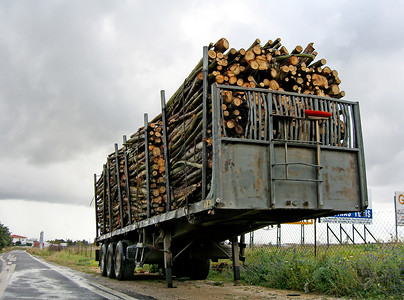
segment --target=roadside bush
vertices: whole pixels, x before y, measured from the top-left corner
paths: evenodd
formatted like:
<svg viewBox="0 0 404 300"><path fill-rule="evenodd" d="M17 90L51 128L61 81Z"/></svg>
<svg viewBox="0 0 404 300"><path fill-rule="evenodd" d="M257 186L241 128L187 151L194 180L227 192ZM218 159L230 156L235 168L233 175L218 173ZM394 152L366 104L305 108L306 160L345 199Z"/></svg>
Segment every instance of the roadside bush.
<svg viewBox="0 0 404 300"><path fill-rule="evenodd" d="M32 247L27 250L30 254L40 256L44 258L49 261L75 269L86 272L93 273L97 273L98 267L98 262L94 260L93 255L90 255L90 253L95 251L88 246L86 247L90 249L84 249L84 247L81 247L79 252L75 247L73 252L69 247L65 248L57 245L41 249Z"/></svg>
<svg viewBox="0 0 404 300"><path fill-rule="evenodd" d="M332 251L321 251L322 254L314 257L313 248L290 248L258 247L251 249L246 249L246 261L241 271L241 283L263 286L272 288L297 290L305 292L317 292L333 296L359 298L382 298L401 299L404 294L404 246L401 242L394 244L387 244L353 245L339 246L338 250ZM227 281L233 277L231 269L220 273L215 271L214 278L223 278Z"/></svg>
<svg viewBox="0 0 404 300"><path fill-rule="evenodd" d="M304 253L297 252L293 249L289 249L282 251L267 251L264 247L258 251L247 251L246 256L246 262L242 270L242 280L251 284L264 286L281 289L285 289L304 290L309 283L310 277L313 272L316 265L313 259L308 259Z"/></svg>
<svg viewBox="0 0 404 300"><path fill-rule="evenodd" d="M8 227L7 227L1 223L0 224L0 250L1 252L4 247L12 246L12 240L10 236L10 233Z"/></svg>
<svg viewBox="0 0 404 300"><path fill-rule="evenodd" d="M393 244L388 247L380 247L378 251L372 250L367 250L360 255L352 256L351 263L356 271L362 287L355 291L358 296L366 297L375 296L403 296L404 292L404 248L403 244Z"/></svg>
<svg viewBox="0 0 404 300"><path fill-rule="evenodd" d="M309 289L326 294L337 296L352 295L361 285L354 267L346 258L339 256L334 256L332 257L327 257L323 260L319 262L315 270L313 271Z"/></svg>
<svg viewBox="0 0 404 300"><path fill-rule="evenodd" d="M31 247L25 250L32 255L35 255L46 258L52 254L49 248L45 248L41 249L36 247Z"/></svg>

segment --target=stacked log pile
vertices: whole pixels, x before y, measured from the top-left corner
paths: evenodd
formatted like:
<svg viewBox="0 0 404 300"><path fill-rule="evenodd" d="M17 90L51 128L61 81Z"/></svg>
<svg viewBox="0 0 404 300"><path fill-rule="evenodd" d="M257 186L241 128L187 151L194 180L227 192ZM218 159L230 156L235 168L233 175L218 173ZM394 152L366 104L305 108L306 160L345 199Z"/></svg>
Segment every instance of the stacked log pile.
<svg viewBox="0 0 404 300"><path fill-rule="evenodd" d="M109 223L107 195L110 194L113 223L111 230L147 218L146 156L149 158L150 212L151 216L163 213L167 210L175 209L201 199L202 163L202 147L205 142L208 150L208 180L211 166L211 137L202 140L202 114L203 78L202 58L182 84L166 104L167 135L169 159L169 175L170 189L166 188L167 171L163 153L164 151L162 123L161 114L148 123L148 144L145 148L145 128L138 129L118 152L118 159L115 153L110 155L103 173L97 182L96 194L97 198L99 224ZM317 55L312 42L304 48L299 45L288 51L279 38L262 43L258 38L246 49L229 48L229 42L223 38L209 46L208 84L214 83L237 86L285 91L336 98L342 98L345 94L339 87L340 81L337 71L326 66L326 59L316 59ZM229 132L234 132L238 137L242 137L247 125L245 120L248 109L244 92L226 90L223 94L223 120ZM207 133L210 133L212 114L208 113ZM167 208L167 198L169 192L171 197L171 206ZM211 101L210 88L208 88L208 107ZM119 192L121 194L122 212L119 205ZM127 171L125 167L125 155L127 162ZM120 189L117 185L120 176ZM130 206L131 218L128 218ZM106 232L111 231L107 225ZM109 186L107 177L109 171Z"/></svg>
<svg viewBox="0 0 404 300"><path fill-rule="evenodd" d="M145 138L143 127L133 134L124 146L125 152L127 153L128 167L128 174L123 174L128 177L129 187L129 194L131 205L131 214L133 217L132 222L137 219L144 219L147 215L147 200L146 177L145 150Z"/></svg>
<svg viewBox="0 0 404 300"><path fill-rule="evenodd" d="M209 51L209 56L211 61L210 70L210 74L214 77L214 81L220 84L225 84L236 85L246 87L255 87L268 88L272 90L279 90L339 98L343 97L345 93L340 91L339 87L340 81L337 71L332 69L326 65L326 59L321 59L314 61L317 55L312 42L304 48L298 44L290 53L281 43L279 38L274 41L268 41L262 47L259 38L249 48L237 50L232 48L224 54L221 52L227 47L218 47L217 44L227 44L220 41L214 45Z"/></svg>

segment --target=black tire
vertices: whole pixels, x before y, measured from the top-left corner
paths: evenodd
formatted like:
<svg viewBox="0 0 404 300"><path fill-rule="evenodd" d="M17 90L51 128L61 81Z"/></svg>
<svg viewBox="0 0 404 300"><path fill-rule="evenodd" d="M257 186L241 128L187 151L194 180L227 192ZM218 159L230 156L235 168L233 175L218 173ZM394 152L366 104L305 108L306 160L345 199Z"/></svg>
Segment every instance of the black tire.
<svg viewBox="0 0 404 300"><path fill-rule="evenodd" d="M190 271L190 275L189 275L191 280L204 280L208 277L210 269L210 259L194 259L190 261L191 270Z"/></svg>
<svg viewBox="0 0 404 300"><path fill-rule="evenodd" d="M126 249L127 245L125 242L119 241L116 246L115 251L115 257L114 255L115 260L114 264L115 268L115 277L119 280L125 280L132 279L134 274L134 263L131 262L126 259Z"/></svg>
<svg viewBox="0 0 404 300"><path fill-rule="evenodd" d="M179 277L187 277L193 280L205 280L209 274L210 268L210 259L194 259L184 258L174 262L173 268L173 274Z"/></svg>
<svg viewBox="0 0 404 300"><path fill-rule="evenodd" d="M115 249L116 243L110 243L108 246L107 250L106 265L106 272L107 277L112 278L116 277L115 276L115 265L114 267L115 259Z"/></svg>
<svg viewBox="0 0 404 300"><path fill-rule="evenodd" d="M189 259L180 258L180 259L174 261L172 268L172 274L179 278L184 277L190 277L190 263ZM162 267L163 271L163 275L166 275L164 266Z"/></svg>
<svg viewBox="0 0 404 300"><path fill-rule="evenodd" d="M107 276L107 272L106 263L107 253L108 245L109 244L106 243L102 244L100 252L100 259L99 264L100 268L100 272L102 276Z"/></svg>

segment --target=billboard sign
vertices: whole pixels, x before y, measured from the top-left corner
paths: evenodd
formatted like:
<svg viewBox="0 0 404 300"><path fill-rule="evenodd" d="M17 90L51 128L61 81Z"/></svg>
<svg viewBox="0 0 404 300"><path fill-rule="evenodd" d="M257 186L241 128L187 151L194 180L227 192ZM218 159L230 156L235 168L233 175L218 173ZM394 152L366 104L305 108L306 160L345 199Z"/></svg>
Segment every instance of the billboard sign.
<svg viewBox="0 0 404 300"><path fill-rule="evenodd" d="M395 204L396 222L396 226L404 226L404 192L395 192Z"/></svg>
<svg viewBox="0 0 404 300"><path fill-rule="evenodd" d="M367 208L366 211L362 212L356 212L340 214L330 217L321 218L320 221L322 223L340 223L361 224L371 224L373 216L372 209Z"/></svg>
<svg viewBox="0 0 404 300"><path fill-rule="evenodd" d="M287 224L305 225L313 225L314 223L314 219L310 219L308 220L304 220L296 222L286 223Z"/></svg>
<svg viewBox="0 0 404 300"><path fill-rule="evenodd" d="M369 190L369 195L368 208L363 212L354 212L339 214L334 216L322 218L320 218L320 222L323 223L339 223L360 224L372 224L373 214L372 207L371 194Z"/></svg>

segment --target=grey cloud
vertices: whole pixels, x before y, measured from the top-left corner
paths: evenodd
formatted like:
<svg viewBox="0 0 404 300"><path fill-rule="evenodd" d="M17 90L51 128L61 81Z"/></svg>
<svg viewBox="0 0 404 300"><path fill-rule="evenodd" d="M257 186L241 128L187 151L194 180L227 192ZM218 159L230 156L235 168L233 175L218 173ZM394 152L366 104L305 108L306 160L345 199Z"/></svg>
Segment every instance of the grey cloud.
<svg viewBox="0 0 404 300"><path fill-rule="evenodd" d="M30 163L38 164L70 159L78 152L86 151L109 140L117 130L122 128L130 117L126 108L129 103L129 93L116 82L127 80L124 65L114 47L105 43L99 31L104 17L109 12L92 10L92 17L88 18L88 9L83 10L73 9L64 3L60 5L39 7L12 7L2 25L4 35L0 43L0 64L2 68L0 97L3 118L1 122L1 139L9 146L1 149L5 156L18 157L25 156Z"/></svg>
<svg viewBox="0 0 404 300"><path fill-rule="evenodd" d="M209 11L217 1L148 1L1 1L0 9L0 176L7 179L0 184L0 198L63 202L87 203L92 191L92 173L100 171L106 155L113 150L113 143L120 142L123 134L129 135L142 125L144 111L152 117L159 112L159 90L166 89L169 98L201 57L202 46L223 36L228 38L232 48L248 47L256 37L265 40L280 37L288 48L314 42L320 58L325 57L331 67L338 70L348 99L360 101L364 131L369 187L378 186L381 182L395 186L401 184L397 169L404 169L401 151L404 125L401 116L404 106L398 90L404 79L402 74L404 41L400 38L403 27L401 20L404 6L399 0L388 6L383 2L351 1L327 2L307 1L303 7L300 1L289 1L290 6L299 8L286 13L273 2L251 1L246 5L229 1L221 1L220 8L229 7L220 13ZM25 185L24 190L17 190L22 181Z"/></svg>
<svg viewBox="0 0 404 300"><path fill-rule="evenodd" d="M173 65L181 63L171 52L178 52L176 47L183 48L183 42L169 45L170 37L163 34L173 30L153 15L153 5L149 5L148 14L140 13L140 1L125 4L96 1L20 2L2 2L0 7L0 108L2 117L0 121L0 165L2 181L0 185L0 199L21 199L42 201L86 203L92 194L92 173L99 172L107 154L113 151L113 143L122 141L122 135L134 133L143 123L143 113L148 111L152 117L159 112L159 89L169 86L176 80L172 73ZM101 150L104 154L94 163L89 162ZM76 181L78 175L84 177ZM128 13L127 9L131 9L133 13ZM160 31L155 30L155 23Z"/></svg>

